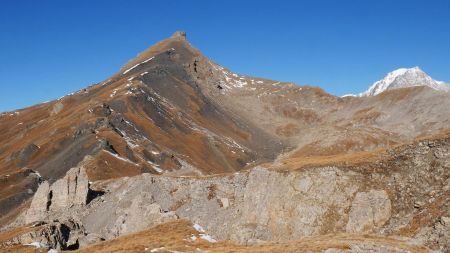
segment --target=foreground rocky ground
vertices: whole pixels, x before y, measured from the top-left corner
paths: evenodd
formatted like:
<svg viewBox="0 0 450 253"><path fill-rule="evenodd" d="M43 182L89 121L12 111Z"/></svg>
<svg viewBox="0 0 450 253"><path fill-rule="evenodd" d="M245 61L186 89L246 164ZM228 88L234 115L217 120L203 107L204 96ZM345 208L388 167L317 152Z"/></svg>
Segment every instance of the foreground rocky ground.
<svg viewBox="0 0 450 253"><path fill-rule="evenodd" d="M42 181L32 201L29 209L20 216L13 226L24 228L2 242L2 247L6 248L38 242L46 247L60 249L109 250L126 251L134 247L139 251L164 247L161 251L168 250L195 251L197 247L220 251L232 250L255 251L261 250L281 252L288 249L307 249L331 252L350 251L355 252L370 251L426 252L432 250L450 251L450 137L442 138L423 140L391 149L377 160L355 166L333 166L305 167L289 171L264 168L260 166L243 172L206 177L177 177L146 174L112 180L90 182L83 167L71 169L64 178L52 184ZM155 244L158 240L148 244L140 237L147 238L156 230L164 230L166 226L175 226L185 232L168 233L169 238L175 235L177 242ZM127 235L138 232L132 240ZM31 227L21 227L26 224L35 224ZM127 242L125 247L121 242Z"/></svg>
<svg viewBox="0 0 450 253"><path fill-rule="evenodd" d="M305 238L300 240L274 243L263 243L249 246L241 245L228 241L211 243L206 240L201 239L202 233L196 230L189 221L183 220L178 220L161 224L146 230L116 238L110 241L98 243L75 252L166 252L370 252L430 252L426 247L418 245L403 238L391 238L373 235L341 234L330 236L314 236ZM17 247L6 250L8 252L37 252L32 247L22 246Z"/></svg>

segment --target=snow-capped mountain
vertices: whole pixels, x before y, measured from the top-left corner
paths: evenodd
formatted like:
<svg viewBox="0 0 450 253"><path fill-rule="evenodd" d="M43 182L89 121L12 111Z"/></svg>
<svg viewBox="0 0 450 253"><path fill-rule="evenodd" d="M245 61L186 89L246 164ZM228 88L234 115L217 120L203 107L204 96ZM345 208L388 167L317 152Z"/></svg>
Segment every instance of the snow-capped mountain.
<svg viewBox="0 0 450 253"><path fill-rule="evenodd" d="M412 68L401 68L393 71L389 73L381 80L376 82L366 91L358 95L361 96L374 96L380 94L386 90L399 88L403 88L417 86L426 86L436 90L450 92L450 85L444 82L434 80L418 67Z"/></svg>

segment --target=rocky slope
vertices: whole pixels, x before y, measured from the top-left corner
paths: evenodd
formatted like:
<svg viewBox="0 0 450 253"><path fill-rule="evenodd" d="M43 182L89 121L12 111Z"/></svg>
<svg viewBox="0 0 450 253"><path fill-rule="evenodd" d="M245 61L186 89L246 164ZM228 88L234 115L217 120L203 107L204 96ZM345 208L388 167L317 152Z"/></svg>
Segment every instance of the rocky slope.
<svg viewBox="0 0 450 253"><path fill-rule="evenodd" d="M244 245L251 245L264 242L288 242L299 238L344 233L356 234L369 233L385 237L399 236L413 244L427 246L434 249L447 250L450 242L449 226L450 208L450 137L433 140L425 140L388 150L389 157L357 166L337 166L317 167L292 171L275 171L259 166L248 171L228 175L205 177L181 177L157 176L146 173L135 177L100 182L90 185L83 168L71 170L65 177L49 186L47 182L41 183L29 209L15 225L37 222L43 231L53 227L62 227L54 234L42 236L43 232L34 232L32 236L22 235L10 240L29 243L33 240L54 248L66 249L84 247L95 241L108 240L142 230L152 226L174 220L185 219L193 223L209 242L228 241ZM94 190L102 193L90 198ZM57 191L59 186L70 191ZM382 251L380 244L373 249Z"/></svg>
<svg viewBox="0 0 450 253"><path fill-rule="evenodd" d="M449 166L448 132L432 141L415 142L416 138L443 132L448 128L450 121L450 94L424 86L390 89L376 96L339 98L328 94L319 88L292 84L236 74L208 59L189 44L184 33L179 32L148 49L129 62L108 80L51 102L0 115L0 196L0 224L4 230L15 228L22 232L9 232L4 247L26 243L39 242L46 247L65 249L85 248L98 241L115 238L173 220L187 220L204 228L204 237L241 245L251 245L262 242L286 242L312 236L335 235L339 233L373 233L383 238L403 236L426 248L447 249ZM381 251L384 245L373 246Z"/></svg>

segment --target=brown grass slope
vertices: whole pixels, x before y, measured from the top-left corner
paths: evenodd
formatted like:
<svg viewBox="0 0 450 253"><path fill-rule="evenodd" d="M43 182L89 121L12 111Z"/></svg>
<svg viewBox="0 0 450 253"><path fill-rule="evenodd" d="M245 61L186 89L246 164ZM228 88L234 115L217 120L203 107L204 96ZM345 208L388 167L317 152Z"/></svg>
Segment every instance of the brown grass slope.
<svg viewBox="0 0 450 253"><path fill-rule="evenodd" d="M185 220L178 220L161 224L145 230L108 241L98 243L86 248L72 252L78 252L82 253L87 252L107 253L134 252L219 252L322 252L328 249L333 249L346 251L350 252L351 248L360 245L368 245L375 249L389 249L397 251L418 252L430 252L427 248L409 243L407 241L397 238L384 237L376 235L345 234L318 236L310 237L299 240L280 243L263 243L250 246L238 245L229 241L211 243L201 238L200 233L193 228L192 223ZM4 247L0 252L47 252L47 250L41 249L36 249L32 246L20 245L16 245L11 247ZM33 228L19 228L8 233L0 234L0 244L17 234Z"/></svg>

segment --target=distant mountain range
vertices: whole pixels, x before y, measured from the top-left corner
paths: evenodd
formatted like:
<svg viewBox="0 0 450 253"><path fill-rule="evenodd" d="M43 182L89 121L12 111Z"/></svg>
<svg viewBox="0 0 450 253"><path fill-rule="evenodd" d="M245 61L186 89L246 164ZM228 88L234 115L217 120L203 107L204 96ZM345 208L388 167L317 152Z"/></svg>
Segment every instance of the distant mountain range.
<svg viewBox="0 0 450 253"><path fill-rule="evenodd" d="M368 90L364 92L359 94L359 96L374 96L379 94L387 90L394 89L411 87L418 86L426 86L435 90L441 91L450 92L450 85L447 83L441 81L437 81L433 79L418 67L414 67L412 68L401 68L393 71L389 73L381 80L376 82L370 86Z"/></svg>

